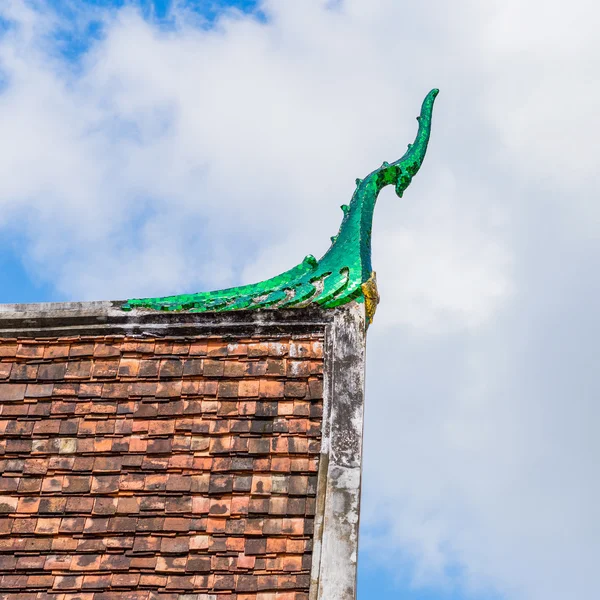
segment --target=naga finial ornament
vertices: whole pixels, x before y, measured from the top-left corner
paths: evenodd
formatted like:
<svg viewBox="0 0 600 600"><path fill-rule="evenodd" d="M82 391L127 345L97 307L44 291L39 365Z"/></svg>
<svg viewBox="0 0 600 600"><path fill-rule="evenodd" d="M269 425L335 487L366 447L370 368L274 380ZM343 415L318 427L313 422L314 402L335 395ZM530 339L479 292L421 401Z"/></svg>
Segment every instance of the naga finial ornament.
<svg viewBox="0 0 600 600"><path fill-rule="evenodd" d="M369 309L368 321L372 321L378 299L371 264L371 232L374 208L379 193L386 185L394 185L397 195L401 197L424 160L430 135L433 105L439 90L433 89L424 99L418 120L419 126L415 141L401 158L391 164L386 162L363 179L356 179L357 186L349 205L341 205L344 215L338 234L332 238L332 244L320 261L310 254L298 265L288 271L259 283L230 288L222 290L144 299L130 299L122 306L122 310L131 310L135 308L174 311L200 312L251 309L303 307L313 303L329 309L353 301L367 302Z"/></svg>

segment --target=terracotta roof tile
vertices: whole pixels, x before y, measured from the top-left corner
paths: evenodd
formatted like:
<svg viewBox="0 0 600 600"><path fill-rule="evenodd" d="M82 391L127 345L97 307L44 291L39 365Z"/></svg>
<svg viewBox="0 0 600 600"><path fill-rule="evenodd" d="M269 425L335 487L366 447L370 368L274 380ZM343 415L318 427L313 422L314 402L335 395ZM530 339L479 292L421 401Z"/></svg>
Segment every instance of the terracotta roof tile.
<svg viewBox="0 0 600 600"><path fill-rule="evenodd" d="M110 336L80 339L0 341L0 429L2 445L0 491L0 595L25 600L30 596L97 600L103 598L193 598L197 600L308 600L308 593L322 409L322 342L310 336L305 339L140 339Z"/></svg>

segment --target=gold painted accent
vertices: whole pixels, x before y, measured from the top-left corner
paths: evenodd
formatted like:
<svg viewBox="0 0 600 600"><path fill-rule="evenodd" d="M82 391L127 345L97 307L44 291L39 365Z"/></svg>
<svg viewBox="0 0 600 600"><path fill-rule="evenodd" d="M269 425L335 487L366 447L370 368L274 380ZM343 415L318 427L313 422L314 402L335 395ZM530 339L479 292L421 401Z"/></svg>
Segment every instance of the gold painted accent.
<svg viewBox="0 0 600 600"><path fill-rule="evenodd" d="M372 323L380 298L377 287L376 278L376 274L373 270L369 279L361 285L361 287L365 300L365 306L367 321L367 327Z"/></svg>

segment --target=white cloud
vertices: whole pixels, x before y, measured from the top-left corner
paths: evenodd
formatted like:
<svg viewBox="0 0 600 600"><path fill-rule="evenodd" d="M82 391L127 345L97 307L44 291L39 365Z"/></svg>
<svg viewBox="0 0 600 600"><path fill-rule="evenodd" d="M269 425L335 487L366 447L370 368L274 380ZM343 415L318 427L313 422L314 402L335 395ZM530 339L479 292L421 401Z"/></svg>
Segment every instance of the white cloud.
<svg viewBox="0 0 600 600"><path fill-rule="evenodd" d="M398 203L392 192L384 193L379 202L374 243L374 257L380 280L380 290L383 300L377 316L388 326L402 325L422 333L427 332L432 334L464 329L473 330L486 323L512 294L511 267L511 254L498 234L507 226L506 221L489 206L480 202L487 192L485 188L463 179L459 188L451 167L442 167L423 184L425 201Z"/></svg>
<svg viewBox="0 0 600 600"><path fill-rule="evenodd" d="M0 15L18 22L0 41L0 66L6 86L0 96L0 227L20 228L30 237L25 259L66 298L91 299L194 291L261 279L296 264L306 253L322 254L342 218L338 206L350 198L355 178L398 156L415 133L418 104L430 87L440 87L429 157L402 201L385 191L376 210L373 259L383 299L369 338L364 524L386 524L376 546L400 551L414 585L458 585L477 594L491 587L510 600L555 600L598 597L599 588L592 561L599 552L597 487L593 458L600 451L593 427L598 418L594 353L597 336L598 213L595 198L599 43L595 31L598 9L586 0L575 0L567 7L556 2L428 2L409 5L388 0L342 2L275 0L265 3L266 24L233 10L207 30L182 12L174 30L146 22L132 9L78 14L80 28L91 17L104 19L104 33L75 68L60 57L49 33L56 24L50 11L15 0L0 4Z"/></svg>

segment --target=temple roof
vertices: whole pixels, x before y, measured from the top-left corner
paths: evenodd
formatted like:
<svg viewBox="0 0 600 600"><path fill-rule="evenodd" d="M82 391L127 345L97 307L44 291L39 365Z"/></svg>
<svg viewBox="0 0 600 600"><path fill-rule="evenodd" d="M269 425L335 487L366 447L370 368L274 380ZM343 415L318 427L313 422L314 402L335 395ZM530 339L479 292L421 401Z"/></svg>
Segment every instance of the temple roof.
<svg viewBox="0 0 600 600"><path fill-rule="evenodd" d="M296 600L355 597L362 449L365 337L363 304L351 303L330 311L314 304L301 309L210 312L121 311L122 302L110 302L0 306L0 596L7 600L35 600L56 595L60 600L181 600Z"/></svg>
<svg viewBox="0 0 600 600"><path fill-rule="evenodd" d="M423 162L429 137L432 107L438 90L432 90L423 103L416 141L399 161L381 166L358 184L331 247L319 261L310 256L293 269L261 283L212 292L125 301L0 305L0 596L9 600L25 600L54 596L63 600L181 600L296 600L355 598L361 482L366 330L378 299L371 263L371 231L374 206L380 189L392 183L400 197Z"/></svg>

